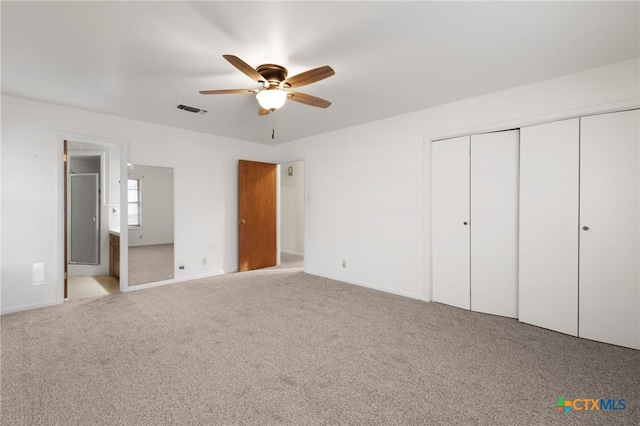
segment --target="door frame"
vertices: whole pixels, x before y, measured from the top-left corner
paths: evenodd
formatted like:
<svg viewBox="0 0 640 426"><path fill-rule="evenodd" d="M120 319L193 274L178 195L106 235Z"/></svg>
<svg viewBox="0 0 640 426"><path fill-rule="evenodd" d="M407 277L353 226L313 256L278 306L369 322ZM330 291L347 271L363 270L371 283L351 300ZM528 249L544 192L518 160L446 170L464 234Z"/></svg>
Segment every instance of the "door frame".
<svg viewBox="0 0 640 426"><path fill-rule="evenodd" d="M120 206L127 206L127 168L128 142L125 140L97 137L64 132L58 132L57 136L56 153L57 151L55 166L57 178L56 189L58 204L55 214L57 240L57 265L59 269L57 274L59 283L56 287L56 303L62 304L67 296L67 276L68 272L66 266L67 258L66 245L67 231L66 227L67 213L66 205L67 199L66 194L67 190L66 167L67 142L75 142L106 146L110 148L119 150L120 158L120 171L119 175L120 185ZM128 265L128 255L127 250L120 250L121 273L120 278L120 292L128 292L128 274L126 265ZM127 214L120 214L120 230L127 230ZM121 245L128 245L128 232L121 232Z"/></svg>
<svg viewBox="0 0 640 426"><path fill-rule="evenodd" d="M75 173L73 174L68 174L68 191L67 196L68 200L67 215L68 228L67 239L67 251L69 255L67 258L67 265L87 266L91 267L101 265L101 258L104 252L101 248L103 235L102 228L103 224L102 211L102 204L100 198L101 191L100 182L100 173ZM95 263L78 262L73 259L73 242L75 233L74 230L74 211L73 207L78 203L74 196L74 182L79 183L89 177L91 178L92 193L95 197L91 203L94 208L94 219L95 227L92 232L95 238ZM83 194L80 199L84 198L86 194ZM71 247L71 253L68 252Z"/></svg>
<svg viewBox="0 0 640 426"><path fill-rule="evenodd" d="M303 255L307 250L307 222L308 224L307 217L308 212L307 205L307 195L306 162L305 158L296 157L292 159L286 159L271 163L276 165L276 266L281 264L282 236L281 236L283 227L282 222L282 180L281 178L282 168L285 163L298 162L303 162L305 165L305 175L303 181L303 195L304 201L303 224ZM306 258L303 258L303 265L306 265ZM236 271L239 271L239 258ZM264 162L265 161L251 160L245 160L250 161ZM306 266L302 266L304 271ZM238 220L240 215L238 211Z"/></svg>
<svg viewBox="0 0 640 426"><path fill-rule="evenodd" d="M281 261L281 253L282 249L281 244L282 224L281 220L282 202L282 183L281 176L283 166L287 163L298 162L304 163L303 190L303 249L303 257L306 252L307 248L307 185L306 160L302 158L289 159L277 162L277 232L277 264L280 265ZM303 265L306 260L303 258Z"/></svg>
<svg viewBox="0 0 640 426"><path fill-rule="evenodd" d="M100 165L98 184L99 195L98 200L98 211L100 226L98 234L99 241L98 256L100 261L102 258L102 251L100 246L102 237L102 220L104 220L101 213L101 208L103 204L108 204L107 199L107 191L105 191L107 179L106 167L107 168L106 152L102 151L94 151L90 150L84 151L70 151L67 146L67 158L65 174L67 189L69 191L70 172L69 167L70 162L73 158L84 157L99 157ZM70 205L71 201L68 192L66 194L67 197L65 206L66 210L65 223L67 227L65 234L67 239L65 251L67 252L66 256L67 262L65 266L68 275L69 255L70 255L67 249L70 245L70 227L71 223ZM68 276L67 277L67 286L68 284ZM67 293L65 286L65 294Z"/></svg>

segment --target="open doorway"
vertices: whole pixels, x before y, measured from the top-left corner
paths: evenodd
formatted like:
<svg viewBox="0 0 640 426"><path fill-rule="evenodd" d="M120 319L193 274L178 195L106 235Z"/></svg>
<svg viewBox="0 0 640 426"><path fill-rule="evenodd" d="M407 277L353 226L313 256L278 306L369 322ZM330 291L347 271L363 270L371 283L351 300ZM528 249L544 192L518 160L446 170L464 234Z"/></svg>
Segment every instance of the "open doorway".
<svg viewBox="0 0 640 426"><path fill-rule="evenodd" d="M304 235L305 221L304 161L300 160L277 164L240 160L238 170L238 224L239 272L265 268L287 269L292 268L304 269Z"/></svg>
<svg viewBox="0 0 640 426"><path fill-rule="evenodd" d="M113 253L114 229L116 237L119 228L120 192L120 147L107 144L71 141L65 141L65 244L65 281L64 300L75 300L87 297L93 297L118 292L120 288L119 274L117 273L119 256Z"/></svg>
<svg viewBox="0 0 640 426"><path fill-rule="evenodd" d="M305 169L303 160L280 163L280 267L293 268L304 268L304 239L305 195L304 185Z"/></svg>

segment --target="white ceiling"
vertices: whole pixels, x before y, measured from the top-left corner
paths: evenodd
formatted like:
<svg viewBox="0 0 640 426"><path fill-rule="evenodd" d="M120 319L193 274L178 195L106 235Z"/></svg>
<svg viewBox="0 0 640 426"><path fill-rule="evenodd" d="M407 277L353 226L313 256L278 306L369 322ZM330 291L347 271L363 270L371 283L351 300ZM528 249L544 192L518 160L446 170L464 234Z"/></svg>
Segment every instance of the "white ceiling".
<svg viewBox="0 0 640 426"><path fill-rule="evenodd" d="M2 94L16 96L239 139L265 143L280 143L600 66L640 56L640 2L239 2L1 2ZM276 140L271 140L272 115L259 117L254 95L200 95L198 90L260 87L222 58L223 53L236 55L254 67L267 62L287 66L290 76L323 65L332 65L337 75L298 90L334 102L327 110L288 101L275 115ZM209 114L197 115L175 108L181 103L209 110Z"/></svg>

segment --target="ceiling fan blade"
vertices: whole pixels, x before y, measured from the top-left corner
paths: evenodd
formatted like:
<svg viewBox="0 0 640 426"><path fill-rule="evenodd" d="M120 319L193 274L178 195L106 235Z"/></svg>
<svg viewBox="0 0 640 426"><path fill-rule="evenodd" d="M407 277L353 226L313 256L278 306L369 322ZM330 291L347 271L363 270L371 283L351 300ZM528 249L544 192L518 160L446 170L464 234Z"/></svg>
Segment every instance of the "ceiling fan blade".
<svg viewBox="0 0 640 426"><path fill-rule="evenodd" d="M223 55L224 58L239 70L253 80L261 84L267 84L267 80L252 67L242 60L236 56L232 55Z"/></svg>
<svg viewBox="0 0 640 426"><path fill-rule="evenodd" d="M233 94L252 93L256 93L259 91L252 89L226 89L222 90L203 90L198 93L208 95L213 94Z"/></svg>
<svg viewBox="0 0 640 426"><path fill-rule="evenodd" d="M287 88L294 88L299 87L320 81L334 75L335 71L329 66L322 66L296 75L287 79L282 83L282 87Z"/></svg>
<svg viewBox="0 0 640 426"><path fill-rule="evenodd" d="M293 92L289 91L286 96L293 101L316 107L325 108L329 107L332 103L328 101L311 95L298 92Z"/></svg>
<svg viewBox="0 0 640 426"><path fill-rule="evenodd" d="M271 111L271 110L263 108L262 106L258 105L258 114L259 116L268 115Z"/></svg>

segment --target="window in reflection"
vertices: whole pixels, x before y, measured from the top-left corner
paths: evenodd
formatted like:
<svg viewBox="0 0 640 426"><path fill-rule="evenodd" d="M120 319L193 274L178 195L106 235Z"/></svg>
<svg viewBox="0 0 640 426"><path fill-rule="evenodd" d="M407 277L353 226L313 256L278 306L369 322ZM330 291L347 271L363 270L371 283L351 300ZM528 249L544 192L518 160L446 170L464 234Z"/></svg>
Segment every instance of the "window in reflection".
<svg viewBox="0 0 640 426"><path fill-rule="evenodd" d="M128 179L128 227L140 227L141 225L140 191L140 179Z"/></svg>

